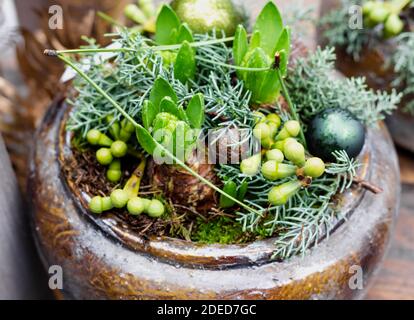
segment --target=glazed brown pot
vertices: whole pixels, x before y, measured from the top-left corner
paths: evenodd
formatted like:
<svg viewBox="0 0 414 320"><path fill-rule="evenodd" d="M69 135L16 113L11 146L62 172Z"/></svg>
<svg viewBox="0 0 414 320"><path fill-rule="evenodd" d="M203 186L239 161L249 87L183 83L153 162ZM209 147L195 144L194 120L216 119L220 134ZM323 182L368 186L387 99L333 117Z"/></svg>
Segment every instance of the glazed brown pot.
<svg viewBox="0 0 414 320"><path fill-rule="evenodd" d="M62 265L64 275L62 292L65 298L82 299L337 299L360 298L364 293L371 277L384 255L398 210L400 189L398 165L394 148L384 124L379 123L377 128L368 129L366 143L360 158L362 165L359 175L385 190L381 194L375 195L355 187L343 194L341 214L348 218L348 222L338 221L335 231L303 257L294 257L281 263L270 259L273 249L273 238L242 245L202 245L177 239L165 238L142 239L115 216L96 217L85 209L86 202L82 194L63 175L62 164L65 158L71 156L70 140L64 129L68 106L60 100L53 104L37 134L32 159L30 186L33 203L33 227L39 250L46 267L53 265ZM363 273L364 290L352 290L348 283L354 266L361 266Z"/></svg>
<svg viewBox="0 0 414 320"><path fill-rule="evenodd" d="M348 77L365 77L369 86L376 90L384 90L389 91L393 88L392 83L395 77L392 67L387 62L396 46L394 41L391 39L381 43L371 44L361 52L359 61L356 61L341 48L336 48L337 57L336 62L336 68ZM397 145L414 153L414 116L401 111L407 102L412 100L414 97L410 96L403 99L400 105L400 109L394 112L392 116L387 117L386 122L393 138ZM325 15L331 10L339 5L340 0L322 0L321 5L321 16ZM319 44L325 45L324 40L319 36ZM394 88L400 92L402 88ZM321 35L322 31L317 34Z"/></svg>

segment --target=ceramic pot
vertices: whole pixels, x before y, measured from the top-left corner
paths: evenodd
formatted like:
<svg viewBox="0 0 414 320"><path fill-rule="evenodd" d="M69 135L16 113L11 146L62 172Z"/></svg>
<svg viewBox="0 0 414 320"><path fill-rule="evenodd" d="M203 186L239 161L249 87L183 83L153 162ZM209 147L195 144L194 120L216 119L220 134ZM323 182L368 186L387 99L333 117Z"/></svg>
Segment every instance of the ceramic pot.
<svg viewBox="0 0 414 320"><path fill-rule="evenodd" d="M383 123L378 123L377 128L368 129L366 143L360 157L362 165L359 175L384 189L382 193L374 195L360 188L350 189L343 195L341 213L348 221L338 220L334 232L312 249L303 257L294 257L286 261L271 261L274 238L242 245L202 245L182 240L167 238L142 239L116 216L96 216L89 213L82 194L64 175L63 165L65 158L71 156L70 140L64 129L69 107L59 99L50 108L36 136L31 163L30 191L33 204L32 221L39 250L46 267L59 264L63 269L63 297L70 299L340 299L359 298L363 295L372 276L384 255L398 210L400 188L398 164L393 144ZM353 289L348 284L355 269L360 267L363 277L363 290Z"/></svg>

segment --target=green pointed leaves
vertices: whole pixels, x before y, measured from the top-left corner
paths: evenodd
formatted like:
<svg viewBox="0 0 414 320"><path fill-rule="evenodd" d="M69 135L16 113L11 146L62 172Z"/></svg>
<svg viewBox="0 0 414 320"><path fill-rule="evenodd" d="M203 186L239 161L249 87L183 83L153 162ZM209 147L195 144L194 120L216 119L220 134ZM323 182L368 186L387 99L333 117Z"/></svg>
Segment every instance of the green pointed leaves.
<svg viewBox="0 0 414 320"><path fill-rule="evenodd" d="M168 5L164 4L161 9L156 21L156 29L155 40L157 44L162 45L167 45L174 44L177 37L180 26L180 21L178 17L172 8Z"/></svg>
<svg viewBox="0 0 414 320"><path fill-rule="evenodd" d="M224 192L234 198L238 197L237 196L237 184L233 181L227 181L224 186L223 189ZM220 198L219 204L221 208L229 208L235 205L235 201L222 194Z"/></svg>
<svg viewBox="0 0 414 320"><path fill-rule="evenodd" d="M160 104L160 112L166 112L171 114L178 118L180 118L180 112L177 106L176 102L174 102L172 98L168 96L167 96L163 98Z"/></svg>
<svg viewBox="0 0 414 320"><path fill-rule="evenodd" d="M273 56L275 54L277 41L281 35L283 27L283 23L281 15L276 5L270 0L263 9L259 15L254 26L253 31L260 33L260 46L269 56Z"/></svg>
<svg viewBox="0 0 414 320"><path fill-rule="evenodd" d="M235 37L233 45L233 55L235 64L239 66L242 62L245 55L246 55L248 48L247 32L246 32L245 28L241 25L239 25L236 31Z"/></svg>
<svg viewBox="0 0 414 320"><path fill-rule="evenodd" d="M152 136L150 134L145 128L141 127L137 127L136 130L136 136L138 141L141 146L148 154L152 155L157 147L157 145L154 140Z"/></svg>
<svg viewBox="0 0 414 320"><path fill-rule="evenodd" d="M181 105L178 105L178 99L176 94L168 81L160 77L155 82L150 93L149 101L145 101L142 110L142 119L145 128L149 129L153 124L154 120L159 113L167 113L191 125L192 128L200 128L203 124L205 115L204 98L202 94L197 94L192 97L185 111Z"/></svg>
<svg viewBox="0 0 414 320"><path fill-rule="evenodd" d="M138 141L144 150L150 154L155 158L157 157L161 160L168 154L164 151L167 150L176 157L183 161L192 151L198 138L199 128L201 128L204 121L204 99L202 94L197 94L193 96L185 111L182 105L178 105L178 98L171 85L164 79L160 77L154 82L152 90L151 89L149 100L145 101L142 107L142 117L143 127L136 128L136 133Z"/></svg>
<svg viewBox="0 0 414 320"><path fill-rule="evenodd" d="M185 84L194 79L196 68L195 49L191 47L190 43L194 42L193 33L186 23L181 23L177 15L169 5L163 5L163 6L157 18L156 27L155 42L159 45L163 45L182 44L179 50L167 51L161 53L164 61L164 66L168 67L169 65L174 64L174 77Z"/></svg>
<svg viewBox="0 0 414 320"><path fill-rule="evenodd" d="M233 181L229 180L231 181L226 181L224 185L223 190L226 194L240 201L243 201L245 197L248 190L248 184L246 181L242 182L239 186ZM219 204L221 208L228 208L233 207L236 203L235 201L222 194L221 196L220 194L220 199Z"/></svg>
<svg viewBox="0 0 414 320"><path fill-rule="evenodd" d="M178 34L177 36L176 43L182 43L185 41L190 42L190 43L194 41L191 29L188 27L187 23L183 23L179 28Z"/></svg>
<svg viewBox="0 0 414 320"><path fill-rule="evenodd" d="M142 109L142 120L144 127L148 130L151 126L158 112L152 102L147 100L147 101L144 102Z"/></svg>
<svg viewBox="0 0 414 320"><path fill-rule="evenodd" d="M282 75L286 75L287 72L288 58L290 51L291 40L290 37L290 29L289 27L285 27L282 32L276 47L276 53L274 54L279 54L280 58L280 66L279 66Z"/></svg>
<svg viewBox="0 0 414 320"><path fill-rule="evenodd" d="M270 71L244 70L237 70L238 78L244 81L245 88L251 92L251 103L258 104L274 103L277 99L280 93L280 86L279 79L275 70L271 70L275 60L275 54L279 54L280 60L279 67L282 75L286 75L290 48L290 31L288 27L284 27L283 23L279 10L273 2L269 1L260 14L253 29L253 33L248 44L246 32L243 27L238 27L233 44L233 56L236 65L241 67L254 69L261 68L268 68Z"/></svg>
<svg viewBox="0 0 414 320"><path fill-rule="evenodd" d="M195 94L197 95L193 96L188 105L186 110L186 114L189 122L192 127L197 129L201 128L204 122L205 116L205 111L204 98L202 94Z"/></svg>
<svg viewBox="0 0 414 320"><path fill-rule="evenodd" d="M192 32L187 23L181 23L178 17L173 9L168 5L164 4L161 9L156 21L156 25L155 42L159 45L166 45L179 44L185 42L183 41L193 42L193 37Z"/></svg>
<svg viewBox="0 0 414 320"><path fill-rule="evenodd" d="M268 72L248 72L245 81L245 85L252 93L252 101L259 104L269 103L273 101L267 101L263 95L261 95L261 89L264 84L265 79ZM252 53L249 58L246 64L246 67L251 68L264 68L268 67L271 62L270 59L262 48L256 48Z"/></svg>
<svg viewBox="0 0 414 320"><path fill-rule="evenodd" d="M176 104L178 100L176 93L175 92L169 83L164 79L160 77L155 80L155 81L152 89L150 93L150 101L153 105L157 113L160 111L160 104L163 98L166 97L170 97Z"/></svg>
<svg viewBox="0 0 414 320"><path fill-rule="evenodd" d="M250 52L259 47L260 47L260 42L261 36L260 32L256 31L254 31L251 38L250 42L249 49Z"/></svg>
<svg viewBox="0 0 414 320"><path fill-rule="evenodd" d="M174 67L174 77L184 84L188 82L189 80L193 80L195 75L196 69L196 64L195 53L193 49L190 45L188 41L184 41L177 55L176 60Z"/></svg>

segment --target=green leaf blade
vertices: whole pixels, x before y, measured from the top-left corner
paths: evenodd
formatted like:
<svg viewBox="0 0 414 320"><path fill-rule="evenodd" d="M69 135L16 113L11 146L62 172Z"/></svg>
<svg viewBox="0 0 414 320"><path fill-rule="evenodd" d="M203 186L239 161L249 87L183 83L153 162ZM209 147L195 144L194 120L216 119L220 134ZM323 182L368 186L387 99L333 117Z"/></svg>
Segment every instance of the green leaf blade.
<svg viewBox="0 0 414 320"><path fill-rule="evenodd" d="M259 72L246 72L246 76L245 83L246 88L252 92L252 96L251 98L253 103L261 104L267 102L261 94L261 89L264 83L266 77L269 71L261 71ZM249 58L247 62L246 67L251 68L265 68L269 66L271 62L270 59L262 48L256 48L252 53Z"/></svg>
<svg viewBox="0 0 414 320"><path fill-rule="evenodd" d="M156 29L155 40L157 44L162 45L166 45L175 44L177 36L173 37L174 29L176 34L179 29L180 25L180 21L174 10L168 5L164 4L157 18L156 23Z"/></svg>
<svg viewBox="0 0 414 320"><path fill-rule="evenodd" d="M192 32L187 23L183 23L179 28L177 38L177 43L180 44L186 41L190 43L195 41L194 40Z"/></svg>
<svg viewBox="0 0 414 320"><path fill-rule="evenodd" d="M196 66L195 53L188 41L184 41L177 55L177 56L174 68L174 77L184 84L188 82L189 80L193 80L195 76L196 70Z"/></svg>
<svg viewBox="0 0 414 320"><path fill-rule="evenodd" d="M257 96L261 103L273 103L276 101L280 94L281 85L277 75L277 71L276 70L272 70L266 72L260 88L259 92Z"/></svg>
<svg viewBox="0 0 414 320"><path fill-rule="evenodd" d="M154 106L152 102L148 100L146 100L143 105L142 112L142 119L144 126L147 130L151 127L154 120L158 112L157 111Z"/></svg>
<svg viewBox="0 0 414 320"><path fill-rule="evenodd" d="M263 9L257 18L256 23L253 29L256 33L257 30L261 36L261 40L260 47L266 52L269 57L273 57L276 50L276 46L279 38L282 32L283 26L283 21L280 13L276 5L270 0Z"/></svg>
<svg viewBox="0 0 414 320"><path fill-rule="evenodd" d="M237 184L233 181L227 181L224 186L223 191L227 194L234 198L237 197ZM229 208L235 205L235 201L234 201L221 193L220 199L220 203L219 203L221 208Z"/></svg>
<svg viewBox="0 0 414 320"><path fill-rule="evenodd" d="M167 96L163 98L160 104L160 112L166 112L171 114L178 118L180 118L180 113L176 103L173 101L171 97Z"/></svg>
<svg viewBox="0 0 414 320"><path fill-rule="evenodd" d="M246 53L247 53L248 47L247 33L245 29L242 25L239 25L236 31L235 38L233 44L233 53L234 61L237 66L240 66Z"/></svg>
<svg viewBox="0 0 414 320"><path fill-rule="evenodd" d="M204 122L205 118L205 113L204 96L201 94L195 94L197 95L193 96L188 105L186 110L186 114L189 122L192 127L197 129L201 128Z"/></svg>
<svg viewBox="0 0 414 320"><path fill-rule="evenodd" d="M291 46L290 28L286 27L283 30L276 47L276 52L280 52L280 68L282 75L286 75L287 72L288 58L290 52Z"/></svg>
<svg viewBox="0 0 414 320"><path fill-rule="evenodd" d="M154 152L157 147L157 145L154 140L153 138L148 131L144 128L140 126L136 128L136 136L138 141L141 146L148 154L153 155Z"/></svg>
<svg viewBox="0 0 414 320"><path fill-rule="evenodd" d="M166 97L170 97L176 104L178 100L178 99L176 94L172 87L167 80L164 79L160 77L155 80L155 81L152 89L150 93L150 101L154 106L154 107L158 114L160 111L160 104L163 98Z"/></svg>

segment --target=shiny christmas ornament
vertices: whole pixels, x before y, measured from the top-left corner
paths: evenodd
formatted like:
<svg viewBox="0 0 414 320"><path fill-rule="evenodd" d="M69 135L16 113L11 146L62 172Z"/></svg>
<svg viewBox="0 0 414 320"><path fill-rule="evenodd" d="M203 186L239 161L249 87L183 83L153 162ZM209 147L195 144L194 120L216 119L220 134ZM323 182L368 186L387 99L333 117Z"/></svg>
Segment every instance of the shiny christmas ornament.
<svg viewBox="0 0 414 320"><path fill-rule="evenodd" d="M358 156L363 147L365 139L365 130L363 125L347 110L338 108L331 108L323 111L315 116L309 125L307 132L307 141L310 153L321 158L326 161L335 161L335 157L332 153L336 151L344 150L350 158L354 158Z"/></svg>

